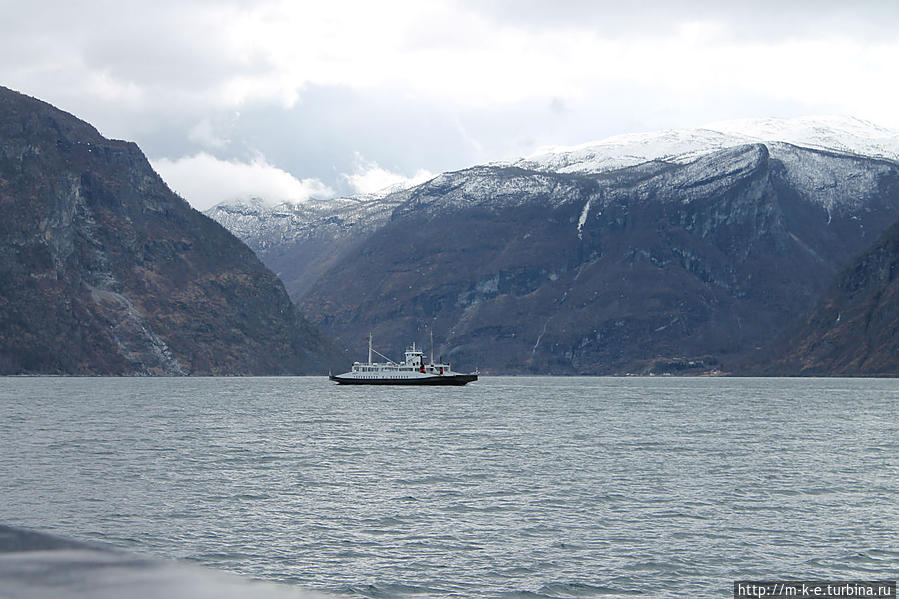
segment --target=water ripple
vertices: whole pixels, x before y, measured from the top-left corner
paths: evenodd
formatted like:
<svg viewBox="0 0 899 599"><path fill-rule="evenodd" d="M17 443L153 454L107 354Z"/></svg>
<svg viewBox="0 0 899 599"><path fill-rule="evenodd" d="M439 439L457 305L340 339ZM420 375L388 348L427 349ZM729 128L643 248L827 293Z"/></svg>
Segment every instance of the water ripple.
<svg viewBox="0 0 899 599"><path fill-rule="evenodd" d="M262 579L356 597L716 597L729 594L733 579L893 579L899 557L894 533L899 514L899 380L487 378L461 389L343 389L317 378L105 379L10 378L0 384L0 521L84 540L108 542L138 552L187 559Z"/></svg>

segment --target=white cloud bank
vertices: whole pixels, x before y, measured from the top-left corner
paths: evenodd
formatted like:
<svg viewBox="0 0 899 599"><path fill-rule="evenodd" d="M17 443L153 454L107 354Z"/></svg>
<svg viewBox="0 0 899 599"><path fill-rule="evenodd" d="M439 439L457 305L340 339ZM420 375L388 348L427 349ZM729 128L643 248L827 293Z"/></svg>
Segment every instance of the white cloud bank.
<svg viewBox="0 0 899 599"><path fill-rule="evenodd" d="M376 193L388 189L405 189L422 183L434 177L434 174L424 169L419 169L413 176L409 177L383 168L373 161L366 161L361 155L356 153L357 165L354 173L341 175L356 194L367 194Z"/></svg>
<svg viewBox="0 0 899 599"><path fill-rule="evenodd" d="M268 163L262 155L248 163L235 160L222 160L202 151L195 155L176 159L160 158L151 160L151 164L173 190L184 198L195 208L202 211L222 202L240 198L257 197L272 205L285 202L300 203L310 199L327 199L335 196L336 192L320 180L313 178L298 179L288 172ZM390 190L404 189L425 182L435 175L421 168L411 177L385 169L375 162L366 160L356 153L357 163L353 173L340 175L354 194L370 194Z"/></svg>
<svg viewBox="0 0 899 599"><path fill-rule="evenodd" d="M312 178L298 179L289 173L267 162L261 156L249 163L219 159L204 152L195 155L174 160L163 158L152 160L152 165L174 191L183 197L197 210L205 210L223 201L250 196L261 197L272 203L285 202L299 203L312 198L325 198L334 196L334 191L319 180Z"/></svg>

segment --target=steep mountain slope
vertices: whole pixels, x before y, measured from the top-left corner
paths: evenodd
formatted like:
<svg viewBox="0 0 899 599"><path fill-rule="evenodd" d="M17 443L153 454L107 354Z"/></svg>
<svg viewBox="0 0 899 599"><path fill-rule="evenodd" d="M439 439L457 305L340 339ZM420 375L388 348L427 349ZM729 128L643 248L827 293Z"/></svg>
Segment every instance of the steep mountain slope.
<svg viewBox="0 0 899 599"><path fill-rule="evenodd" d="M355 351L360 351L369 328L384 348L399 349L405 341L424 338L428 326L444 344L437 351L465 366L512 372L597 373L738 370L774 345L783 329L811 306L837 271L891 221L899 218L899 164L778 144L756 144L720 150L685 165L654 162L597 175L534 172L512 167L481 167L443 175L408 192L388 223L350 250L299 301L320 326Z"/></svg>
<svg viewBox="0 0 899 599"><path fill-rule="evenodd" d="M330 350L321 336L299 315L278 279L261 264L253 253L223 228L197 212L169 190L134 143L104 139L93 127L43 102L0 87L0 206L7 218L0 220L0 373L127 374L254 374L305 373L323 370Z"/></svg>
<svg viewBox="0 0 899 599"><path fill-rule="evenodd" d="M417 187L346 208L345 202L289 209L256 207L239 228L221 217L228 205L209 213L238 234L288 281L292 295L320 326L351 352L363 352L368 330L373 330L380 349L397 352L411 340L423 341L432 327L445 358L495 371L578 373L744 371L775 348L783 333L804 316L835 275L899 215L899 142L895 133L854 119L819 118L721 123L709 129L628 136L508 164L487 165L442 175ZM277 234L288 242L260 243L280 210L300 217ZM758 139L793 138L811 147Z"/></svg>
<svg viewBox="0 0 899 599"><path fill-rule="evenodd" d="M836 280L820 301L815 310L788 344L787 348L775 363L766 365L768 370L788 374L865 376L899 376L899 223L896 223L870 248L857 258Z"/></svg>

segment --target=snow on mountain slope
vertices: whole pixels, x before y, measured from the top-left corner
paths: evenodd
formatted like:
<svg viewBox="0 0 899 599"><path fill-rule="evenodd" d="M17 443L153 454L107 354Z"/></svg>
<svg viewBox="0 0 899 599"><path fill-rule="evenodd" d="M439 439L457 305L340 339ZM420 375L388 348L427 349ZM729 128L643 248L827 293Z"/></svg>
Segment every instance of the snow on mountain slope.
<svg viewBox="0 0 899 599"><path fill-rule="evenodd" d="M772 157L776 158L784 166L783 175L790 185L808 201L822 206L830 217L837 213L850 214L862 210L865 204L895 167L885 160L869 160L853 155L805 150L795 145L770 142L766 144Z"/></svg>
<svg viewBox="0 0 899 599"><path fill-rule="evenodd" d="M218 222L261 255L271 248L314 235L324 235L337 239L355 232L377 228L387 220L399 201L376 194L346 198L335 198L323 200L311 199L301 203L283 203L272 206L262 199L253 197L221 203L206 211L206 215Z"/></svg>
<svg viewBox="0 0 899 599"><path fill-rule="evenodd" d="M339 239L373 231L388 221L394 209L435 211L479 205L496 208L537 202L553 207L580 196L572 182L553 174L592 175L640 165L652 172L660 166L650 161L696 165L677 174L693 189L704 180L714 181L732 168L729 151L716 158L711 154L737 147L765 143L771 158L781 163L791 186L809 201L823 206L828 214L842 210L856 210L877 185L888 164L864 159L870 157L899 161L899 133L859 119L827 116L790 119L746 119L714 123L701 128L618 135L598 142L569 147L558 147L512 163L494 163L442 174L415 187L401 186L362 196L270 205L256 198L222 203L205 212L262 255L273 247L314 238ZM628 177L637 172L631 168Z"/></svg>
<svg viewBox="0 0 899 599"><path fill-rule="evenodd" d="M576 184L569 181L570 177L560 177L551 173L535 173L513 168L493 166L479 166L464 170L442 174L416 188L387 197L401 201L400 213L423 210L432 213L450 209L456 210L477 207L495 210L530 204L545 206L556 206L581 196Z"/></svg>
<svg viewBox="0 0 899 599"><path fill-rule="evenodd" d="M759 141L781 141L795 145L820 149L827 149L873 157L899 159L899 131L887 129L870 122L852 117L830 116L812 116L790 119L744 119L712 123L706 127L726 134L745 135Z"/></svg>
<svg viewBox="0 0 899 599"><path fill-rule="evenodd" d="M634 165L651 160L662 160L684 164L704 154L738 145L765 142L782 142L800 146L895 160L899 159L899 131L887 129L866 121L850 117L824 116L789 119L745 119L712 123L698 129L682 129L620 135L603 140L574 146L544 148L533 155L514 162L514 166L534 170L574 173L596 173Z"/></svg>
<svg viewBox="0 0 899 599"><path fill-rule="evenodd" d="M545 148L531 156L511 163L525 169L566 173L591 173L608 171L635 165L651 160L659 159L686 162L703 154L716 150L752 142L752 138L703 129L687 130L667 130L659 132L626 134L611 137L598 142L591 142L569 147L561 146Z"/></svg>

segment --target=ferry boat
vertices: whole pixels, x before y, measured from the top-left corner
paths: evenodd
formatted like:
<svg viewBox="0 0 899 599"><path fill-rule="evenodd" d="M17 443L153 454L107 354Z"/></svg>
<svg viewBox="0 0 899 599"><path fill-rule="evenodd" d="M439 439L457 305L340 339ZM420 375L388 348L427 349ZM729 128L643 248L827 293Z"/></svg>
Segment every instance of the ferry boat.
<svg viewBox="0 0 899 599"><path fill-rule="evenodd" d="M462 385L478 380L478 373L459 373L452 371L450 364L433 362L433 342L430 362L425 362L423 351L413 343L411 347L405 350L403 362L396 363L372 348L372 338L369 334L369 351L367 363L354 362L350 371L339 375L329 375L329 379L339 384L372 385ZM380 363L373 362L372 357L373 352L388 361Z"/></svg>

